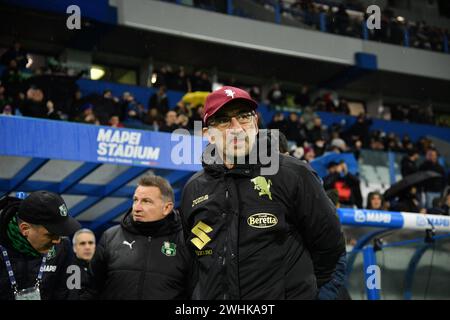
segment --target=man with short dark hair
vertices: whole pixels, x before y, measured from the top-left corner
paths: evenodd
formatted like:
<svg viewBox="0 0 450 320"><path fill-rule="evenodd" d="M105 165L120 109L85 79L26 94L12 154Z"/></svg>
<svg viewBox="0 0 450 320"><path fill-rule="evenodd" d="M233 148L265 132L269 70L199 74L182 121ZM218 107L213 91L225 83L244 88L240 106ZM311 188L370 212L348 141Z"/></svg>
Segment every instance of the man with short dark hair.
<svg viewBox="0 0 450 320"><path fill-rule="evenodd" d="M0 200L0 250L1 254L0 265L0 300L34 300L67 299L66 271L71 262L73 255L71 251L70 240L62 237L71 235L80 228L80 224L68 214L68 209L63 199L57 194L46 191L35 191L23 200L11 197L5 197Z"/></svg>
<svg viewBox="0 0 450 320"><path fill-rule="evenodd" d="M338 260L345 257L345 245L335 208L327 196L318 177L310 166L295 158L278 152L278 148L269 137L265 138L258 128L257 104L244 90L234 87L226 86L211 93L206 99L203 131L210 143L203 155L203 170L195 174L184 186L181 205L183 216L189 231L188 237L191 250L197 259L198 282L193 293L193 299L313 299L317 297L335 298L343 281L334 277ZM270 162L263 161L263 153L255 154L260 147L264 147L264 142L270 145ZM327 294L320 295L318 288L327 287Z"/></svg>
<svg viewBox="0 0 450 320"><path fill-rule="evenodd" d="M97 246L95 254L91 264L97 294L95 298L114 300L182 299L190 298L191 260L185 248L181 221L178 214L174 209L174 196L173 191L168 181L159 176L147 175L140 179L133 197L133 206L125 215L120 225L115 226L105 231Z"/></svg>
<svg viewBox="0 0 450 320"><path fill-rule="evenodd" d="M179 125L177 123L177 114L175 111L171 110L167 112L165 116L165 123L162 125L161 126L159 130L162 132L168 132L170 133L174 131L179 128Z"/></svg>
<svg viewBox="0 0 450 320"><path fill-rule="evenodd" d="M401 173L403 178L418 171L418 168L416 163L419 158L419 153L417 149L410 149L412 150L408 150L407 155L404 156L401 161Z"/></svg>

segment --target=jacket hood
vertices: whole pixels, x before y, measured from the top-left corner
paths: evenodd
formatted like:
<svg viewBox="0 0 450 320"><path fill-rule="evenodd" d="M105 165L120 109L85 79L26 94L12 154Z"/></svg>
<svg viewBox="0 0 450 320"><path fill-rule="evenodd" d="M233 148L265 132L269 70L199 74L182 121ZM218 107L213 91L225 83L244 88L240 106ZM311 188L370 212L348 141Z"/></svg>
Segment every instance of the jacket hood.
<svg viewBox="0 0 450 320"><path fill-rule="evenodd" d="M0 199L0 243L4 244L9 242L7 235L7 227L10 220L14 217L17 212L21 199L7 196Z"/></svg>

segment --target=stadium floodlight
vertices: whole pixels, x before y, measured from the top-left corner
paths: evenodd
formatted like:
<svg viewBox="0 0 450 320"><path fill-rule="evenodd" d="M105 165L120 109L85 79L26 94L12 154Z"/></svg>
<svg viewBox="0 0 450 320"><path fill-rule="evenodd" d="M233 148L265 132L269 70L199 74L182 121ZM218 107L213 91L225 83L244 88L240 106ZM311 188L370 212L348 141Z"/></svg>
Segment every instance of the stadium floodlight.
<svg viewBox="0 0 450 320"><path fill-rule="evenodd" d="M151 83L154 84L156 83L157 79L157 74L155 73L153 73L151 79Z"/></svg>
<svg viewBox="0 0 450 320"><path fill-rule="evenodd" d="M90 72L90 78L93 80L98 80L102 78L103 77L105 73L104 69L103 69L99 67L91 67Z"/></svg>

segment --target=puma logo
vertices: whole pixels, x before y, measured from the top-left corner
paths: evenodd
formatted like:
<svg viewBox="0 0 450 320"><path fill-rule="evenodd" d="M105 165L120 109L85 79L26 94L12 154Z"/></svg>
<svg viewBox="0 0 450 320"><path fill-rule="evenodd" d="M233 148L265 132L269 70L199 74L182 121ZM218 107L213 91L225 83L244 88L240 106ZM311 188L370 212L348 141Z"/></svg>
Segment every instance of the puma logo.
<svg viewBox="0 0 450 320"><path fill-rule="evenodd" d="M132 249L132 247L135 242L136 241L132 241L130 244L129 242L124 240L123 243L124 244L129 246L130 248L131 251Z"/></svg>

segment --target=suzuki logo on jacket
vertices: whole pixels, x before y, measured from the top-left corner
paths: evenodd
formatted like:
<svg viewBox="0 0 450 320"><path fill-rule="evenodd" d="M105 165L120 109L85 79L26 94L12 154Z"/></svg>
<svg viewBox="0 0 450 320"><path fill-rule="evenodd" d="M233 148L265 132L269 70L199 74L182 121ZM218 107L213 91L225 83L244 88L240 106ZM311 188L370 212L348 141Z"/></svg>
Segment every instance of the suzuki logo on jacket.
<svg viewBox="0 0 450 320"><path fill-rule="evenodd" d="M197 248L201 250L205 245L211 241L211 238L206 234L209 233L214 230L209 226L201 221L200 221L192 228L191 232L195 235L198 236L190 240Z"/></svg>

